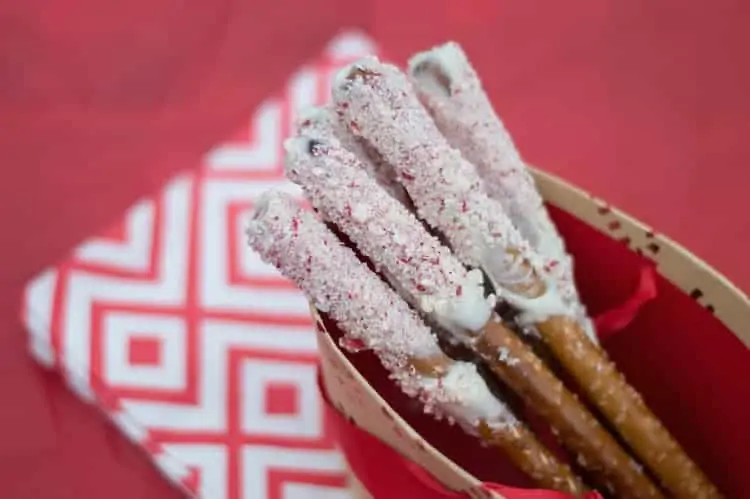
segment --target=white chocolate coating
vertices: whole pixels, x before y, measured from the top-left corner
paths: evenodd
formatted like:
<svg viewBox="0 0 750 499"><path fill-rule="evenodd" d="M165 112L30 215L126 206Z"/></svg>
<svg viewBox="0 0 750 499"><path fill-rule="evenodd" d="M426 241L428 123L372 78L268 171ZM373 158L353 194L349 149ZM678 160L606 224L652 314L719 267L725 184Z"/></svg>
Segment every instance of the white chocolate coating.
<svg viewBox="0 0 750 499"><path fill-rule="evenodd" d="M423 378L423 388L429 391L440 391L443 395L443 411L457 422L469 432L476 432L476 426L474 422L485 421L492 428L516 423L515 418L509 418L509 409L501 402L492 396L484 382L476 383L478 377L482 381L475 365L468 362L455 362L449 369L445 376L439 379L431 378ZM471 422L469 428L464 425L467 421ZM461 415L458 419L454 415Z"/></svg>

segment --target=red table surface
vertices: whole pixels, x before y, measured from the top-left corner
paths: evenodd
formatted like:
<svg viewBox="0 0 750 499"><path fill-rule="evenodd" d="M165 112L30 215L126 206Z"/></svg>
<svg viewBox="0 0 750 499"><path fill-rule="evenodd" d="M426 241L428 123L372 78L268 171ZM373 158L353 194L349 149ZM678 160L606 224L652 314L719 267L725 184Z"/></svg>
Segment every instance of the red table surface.
<svg viewBox="0 0 750 499"><path fill-rule="evenodd" d="M141 457L93 412L70 396L55 377L40 371L26 356L24 332L16 319L23 282L64 255L75 243L115 219L135 198L153 191L176 171L197 165L199 155L247 118L256 104L276 88L295 67L316 54L339 27L359 26L368 30L395 59L402 60L411 52L450 38L461 42L476 64L492 97L527 159L594 192L676 238L746 289L750 288L750 267L744 263L750 246L750 229L745 201L749 175L750 70L746 53L750 35L744 28L750 5L740 0L630 1L601 0L433 1L427 10L418 2L319 0L315 5L300 0L179 2L175 0L121 2L29 0L0 3L0 160L0 232L4 248L0 279L0 458L0 495L5 498L178 497Z"/></svg>

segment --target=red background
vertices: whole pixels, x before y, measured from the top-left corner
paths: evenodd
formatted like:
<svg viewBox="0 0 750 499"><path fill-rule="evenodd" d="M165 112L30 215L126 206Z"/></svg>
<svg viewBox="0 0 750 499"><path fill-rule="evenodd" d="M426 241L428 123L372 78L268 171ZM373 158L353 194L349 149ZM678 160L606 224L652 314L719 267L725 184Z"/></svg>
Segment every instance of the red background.
<svg viewBox="0 0 750 499"><path fill-rule="evenodd" d="M85 237L115 219L136 198L152 191L178 170L195 166L200 154L247 118L256 104L276 88L297 65L316 54L338 27L361 26L382 43L385 52L402 61L410 52L452 37L464 44L527 160L568 178L671 235L746 288L750 288L750 267L743 262L750 247L750 229L743 200L750 178L748 132L750 69L746 62L748 4L739 0L632 0L620 3L614 0L431 1L429 10L406 2L319 0L314 6L301 0L184 2L171 0L121 2L29 0L0 3L0 112L4 125L0 140L0 232L4 246L0 280L0 397L11 402L0 405L0 483L4 497L77 498L112 496L150 498L175 496L143 460L90 410L77 402L52 378L35 368L24 352L24 334L16 319L22 283Z"/></svg>

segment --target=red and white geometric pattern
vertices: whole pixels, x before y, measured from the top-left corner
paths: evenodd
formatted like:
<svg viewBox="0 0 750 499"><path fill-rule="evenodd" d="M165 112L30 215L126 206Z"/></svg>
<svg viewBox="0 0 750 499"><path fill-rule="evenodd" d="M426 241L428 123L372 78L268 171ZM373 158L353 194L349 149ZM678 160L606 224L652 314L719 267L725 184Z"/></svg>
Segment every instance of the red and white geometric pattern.
<svg viewBox="0 0 750 499"><path fill-rule="evenodd" d="M317 61L296 73L280 93L260 106L249 124L208 154L200 171L175 178L154 198L141 201L115 226L77 248L68 260L38 276L27 288L24 312L32 355L42 364L59 370L79 397L99 405L128 438L145 447L167 478L203 499L346 499L343 463L323 423L316 381L317 352L314 331L304 297L272 268L264 264L247 248L243 232L246 216L258 194L273 186L299 195L297 188L284 179L280 147L300 109L327 101L331 77L340 66L376 50L365 36L349 33L336 38Z"/></svg>

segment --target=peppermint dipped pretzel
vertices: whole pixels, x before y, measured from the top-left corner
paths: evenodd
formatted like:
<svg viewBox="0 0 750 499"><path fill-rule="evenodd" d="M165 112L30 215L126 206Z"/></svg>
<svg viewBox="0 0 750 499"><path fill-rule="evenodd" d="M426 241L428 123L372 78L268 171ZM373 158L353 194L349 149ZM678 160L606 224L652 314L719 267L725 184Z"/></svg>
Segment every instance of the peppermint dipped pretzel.
<svg viewBox="0 0 750 499"><path fill-rule="evenodd" d="M334 91L334 97L348 120L356 122L354 132L360 134L377 148L386 160L395 167L421 218L445 236L458 256L469 266L483 268L493 282L498 293L522 312L522 320L535 326L565 368L638 456L677 498L717 498L722 496L679 445L607 357L605 352L587 336L570 303L561 296L556 282L544 270L544 260L522 237L505 213L501 204L487 195L477 171L449 145L417 98L407 78L397 69L368 58L343 72Z"/></svg>
<svg viewBox="0 0 750 499"><path fill-rule="evenodd" d="M261 199L248 230L250 244L266 262L273 264L307 294L313 304L335 321L345 334L360 341L375 352L392 377L406 394L420 399L428 412L454 420L469 432L482 437L487 443L501 450L524 471L532 476L543 486L582 496L586 489L565 464L560 463L510 411L505 405L493 396L473 364L453 360L443 354L438 345L434 334L408 306L403 300L364 265L349 248L344 247L331 231L311 213L301 210L286 194L268 193Z"/></svg>
<svg viewBox="0 0 750 499"><path fill-rule="evenodd" d="M611 485L625 497L661 497L658 491L630 457L587 410L517 336L493 315L493 300L484 296L481 273L476 270L468 271L454 255L426 230L410 211L390 196L367 174L356 156L345 149L330 135L289 138L284 145L287 176L301 186L310 202L327 221L331 222L354 243L362 254L368 257L409 302L453 335L453 339L462 342L479 353L493 372L553 425L567 447L577 454L581 463L599 477L602 486Z"/></svg>
<svg viewBox="0 0 750 499"><path fill-rule="evenodd" d="M532 177L501 120L495 112L476 72L458 43L451 42L414 56L409 62L409 71L419 96L450 145L461 152L466 159L475 166L484 183L487 194L501 203L512 222L534 250L549 261L548 268L555 276L562 295L574 308L578 317L591 337L596 340L592 324L580 299L573 278L573 261L565 249L564 241L551 220Z"/></svg>
<svg viewBox="0 0 750 499"><path fill-rule="evenodd" d="M333 91L334 98L354 134L361 135L377 149L386 161L393 165L400 180L415 204L419 217L447 238L454 252L468 266L485 269L498 291L509 289L517 294L538 293L541 285L554 288L555 292L547 294L543 306L558 313L568 313L571 308L559 291L557 284L547 272L540 274L545 283L529 282L530 268L544 269L546 262L530 245L504 213L503 205L486 194L483 182L473 165L464 159L459 151L450 146L420 103L405 75L394 67L369 58L354 66L348 73L343 70Z"/></svg>
<svg viewBox="0 0 750 499"><path fill-rule="evenodd" d="M548 215L530 173L521 158L509 134L495 113L477 75L460 46L455 43L448 43L429 51L417 54L409 60L409 73L420 98L430 112L437 126L452 147L461 151L464 157L475 166L483 179L488 194L501 202L506 212L520 232L536 250L545 255L560 258L565 255L564 242Z"/></svg>

